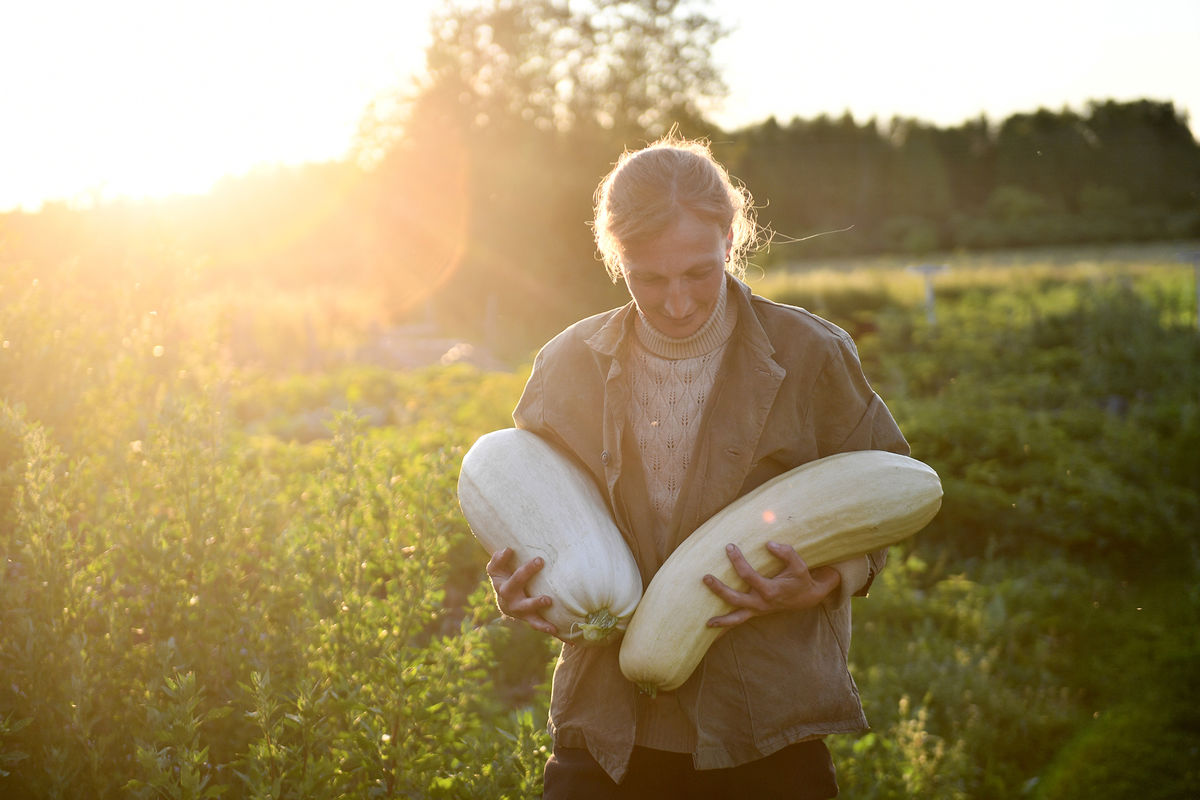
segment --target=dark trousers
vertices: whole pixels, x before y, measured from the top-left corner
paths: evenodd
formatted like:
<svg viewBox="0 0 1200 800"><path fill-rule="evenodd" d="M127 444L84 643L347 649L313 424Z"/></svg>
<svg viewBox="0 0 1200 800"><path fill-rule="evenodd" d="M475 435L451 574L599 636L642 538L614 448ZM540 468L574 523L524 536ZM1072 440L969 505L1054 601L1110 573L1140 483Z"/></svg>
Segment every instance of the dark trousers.
<svg viewBox="0 0 1200 800"><path fill-rule="evenodd" d="M627 773L620 784L615 783L584 748L557 748L545 766L543 800L673 800L824 800L835 797L838 791L833 763L828 750L821 740L813 740L795 744L764 758L733 768L696 771L690 755L638 747L634 749Z"/></svg>

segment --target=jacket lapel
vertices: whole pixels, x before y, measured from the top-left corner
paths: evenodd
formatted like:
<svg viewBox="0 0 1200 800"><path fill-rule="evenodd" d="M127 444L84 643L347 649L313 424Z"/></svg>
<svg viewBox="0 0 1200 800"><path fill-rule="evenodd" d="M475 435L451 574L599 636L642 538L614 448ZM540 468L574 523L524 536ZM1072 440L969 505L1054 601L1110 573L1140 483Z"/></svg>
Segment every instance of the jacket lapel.
<svg viewBox="0 0 1200 800"><path fill-rule="evenodd" d="M631 517L630 509L645 509L649 507L642 469L634 450L629 449L626 433L631 397L628 372L622 368L620 357L632 332L634 305L630 302L585 342L593 351L604 379L604 397L602 427L602 454L605 486L615 522L633 553L646 583L658 566L652 528L643 519L637 525Z"/></svg>
<svg viewBox="0 0 1200 800"><path fill-rule="evenodd" d="M630 396L628 377L622 367L620 358L626 338L632 335L632 316L634 305L630 302L620 310L584 342L593 351L599 373L604 375L603 381L602 460L604 469L605 485L612 503L617 480L621 473L622 461L622 441Z"/></svg>
<svg viewBox="0 0 1200 800"><path fill-rule="evenodd" d="M786 372L772 357L774 350L751 304L749 287L731 278L730 298L738 301L738 323L720 370L715 394L707 405L702 422L703 431L672 521L671 552L704 521L735 499L751 470L758 443Z"/></svg>

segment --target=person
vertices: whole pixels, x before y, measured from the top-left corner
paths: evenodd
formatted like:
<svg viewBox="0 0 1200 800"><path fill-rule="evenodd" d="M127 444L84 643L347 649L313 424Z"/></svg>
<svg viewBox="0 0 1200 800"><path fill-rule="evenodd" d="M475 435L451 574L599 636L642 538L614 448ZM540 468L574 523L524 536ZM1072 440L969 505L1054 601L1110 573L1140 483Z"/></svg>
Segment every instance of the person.
<svg viewBox="0 0 1200 800"><path fill-rule="evenodd" d="M745 261L760 239L750 195L714 158L706 142L671 136L622 156L597 189L593 227L598 250L613 280L623 280L632 298L626 306L580 320L541 348L514 414L517 427L532 431L568 453L594 477L638 563L645 584L678 545L709 516L774 476L817 458L848 450L883 449L907 455L910 447L863 373L855 344L845 331L805 310L756 297L742 279ZM863 595L887 558L885 552L810 570L792 547L771 543L781 571L770 576L753 571L735 546L727 554L749 588L742 593L710 576L695 576L728 602L731 611L707 623L725 629L689 680L675 691L649 696L621 676L617 644L589 647L564 643L553 674L549 722L554 747L544 770L544 798L824 798L837 796L836 774L824 736L863 730L868 725L847 663L851 629L850 596ZM542 615L552 598L527 594L527 582L544 564L539 558L521 565L509 548L495 553L486 567L501 612L552 636L558 632Z"/></svg>

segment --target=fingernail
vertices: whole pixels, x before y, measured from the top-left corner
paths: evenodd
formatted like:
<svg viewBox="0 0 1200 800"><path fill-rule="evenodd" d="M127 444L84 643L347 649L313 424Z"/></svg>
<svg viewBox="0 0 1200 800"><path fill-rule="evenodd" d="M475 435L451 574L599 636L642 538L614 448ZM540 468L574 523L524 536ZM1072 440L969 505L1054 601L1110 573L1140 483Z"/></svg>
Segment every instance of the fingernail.
<svg viewBox="0 0 1200 800"><path fill-rule="evenodd" d="M732 552L736 549L734 544L731 543L726 545L726 551L728 552Z"/></svg>

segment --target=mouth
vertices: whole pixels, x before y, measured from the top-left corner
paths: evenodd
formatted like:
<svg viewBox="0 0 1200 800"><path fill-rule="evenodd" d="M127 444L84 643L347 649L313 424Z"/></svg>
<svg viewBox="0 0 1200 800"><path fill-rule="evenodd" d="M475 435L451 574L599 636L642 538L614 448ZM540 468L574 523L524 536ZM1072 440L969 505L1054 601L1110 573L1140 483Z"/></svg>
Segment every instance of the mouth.
<svg viewBox="0 0 1200 800"><path fill-rule="evenodd" d="M665 315L661 317L662 323L668 330L678 331L679 330L687 330L690 334L690 328L693 328L697 315L693 313L681 318L670 317Z"/></svg>

